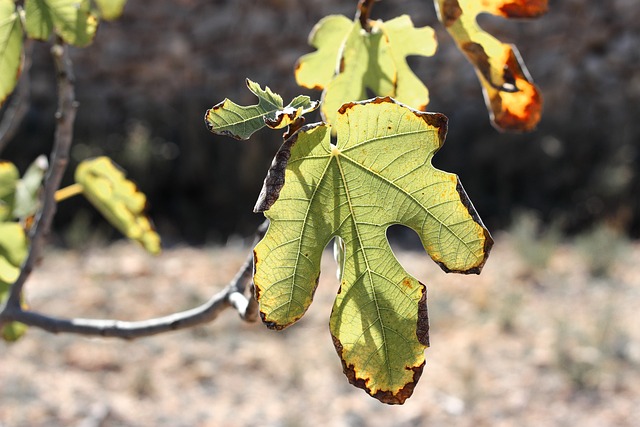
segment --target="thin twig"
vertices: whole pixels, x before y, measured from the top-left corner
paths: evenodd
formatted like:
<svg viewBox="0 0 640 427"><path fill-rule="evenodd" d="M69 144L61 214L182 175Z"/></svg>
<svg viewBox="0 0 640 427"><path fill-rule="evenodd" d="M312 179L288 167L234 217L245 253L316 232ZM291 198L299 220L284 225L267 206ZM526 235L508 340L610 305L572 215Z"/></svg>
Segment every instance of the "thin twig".
<svg viewBox="0 0 640 427"><path fill-rule="evenodd" d="M20 125L29 109L30 101L30 81L28 76L31 63L31 56L33 40L29 39L25 41L25 53L23 65L17 87L12 96L10 103L5 110L0 123L0 153L5 149L8 144L13 138L18 130Z"/></svg>
<svg viewBox="0 0 640 427"><path fill-rule="evenodd" d="M257 304L253 296L245 297L246 285L250 280L253 270L253 252L251 252L233 279L226 287L200 306L184 311L161 317L140 321L123 321L107 319L85 319L79 318L71 319L57 318L32 311L24 310L20 307L8 306L2 314L2 320L6 322L16 321L54 333L72 333L90 336L112 337L126 339L133 339L191 327L213 321L224 310L231 307L236 309L243 320L253 323L257 318ZM269 222L265 221L258 229L256 235L256 241L263 237Z"/></svg>
<svg viewBox="0 0 640 427"><path fill-rule="evenodd" d="M356 17L360 22L362 28L367 32L371 32L371 27L369 22L371 11L373 4L376 0L359 0L357 8Z"/></svg>
<svg viewBox="0 0 640 427"><path fill-rule="evenodd" d="M242 294L247 278L251 276L253 257L251 253L234 279L222 290L214 295L210 300L198 307L166 316L140 321L128 321L92 319L68 319L52 317L31 311L19 310L7 312L7 321L18 321L27 325L37 327L52 333L71 333L92 336L110 337L126 339L133 339L191 327L213 321L224 310L234 305L234 301L241 301L243 297L245 310L248 305L246 297ZM240 312L241 317L246 318L246 312Z"/></svg>
<svg viewBox="0 0 640 427"><path fill-rule="evenodd" d="M58 109L56 113L56 127L53 147L50 162L50 167L45 178L41 209L37 215L30 233L30 248L26 259L21 268L19 277L11 287L5 310L14 310L20 307L21 296L24 285L41 253L44 242L49 233L56 207L55 194L59 187L68 162L70 149L73 139L73 128L77 107L75 96L73 71L67 48L59 39L51 50L56 69L58 89Z"/></svg>

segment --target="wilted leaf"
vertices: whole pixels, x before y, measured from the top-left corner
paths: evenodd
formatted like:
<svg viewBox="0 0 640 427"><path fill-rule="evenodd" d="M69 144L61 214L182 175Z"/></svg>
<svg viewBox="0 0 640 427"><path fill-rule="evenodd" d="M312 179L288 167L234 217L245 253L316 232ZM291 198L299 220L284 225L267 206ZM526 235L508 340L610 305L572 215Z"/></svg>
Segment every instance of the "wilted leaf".
<svg viewBox="0 0 640 427"><path fill-rule="evenodd" d="M83 47L91 43L96 32L98 21L96 17L91 13L89 0L25 0L25 18L27 35L33 39L47 40L54 30L65 42L79 47Z"/></svg>
<svg viewBox="0 0 640 427"><path fill-rule="evenodd" d="M370 20L371 32L364 31L358 18L352 21L343 16L332 15L323 19L314 27L308 42L319 50L299 58L296 68L296 80L300 86L316 89L324 89L323 96L322 114L327 122L332 123L335 119L339 107L346 102L368 98L367 89L381 96L391 96L413 108L424 109L429 101L428 90L410 69L405 58L410 55L432 56L437 46L433 29L429 27L415 28L409 16L404 15L386 22Z"/></svg>
<svg viewBox="0 0 640 427"><path fill-rule="evenodd" d="M12 93L17 83L21 68L22 60L23 32L18 13L16 10L15 3L11 0L0 0L0 106L4 102L8 95Z"/></svg>
<svg viewBox="0 0 640 427"><path fill-rule="evenodd" d="M17 182L19 181L19 172L13 163L6 161L0 161L0 222L2 222L11 219L15 201L15 194Z"/></svg>
<svg viewBox="0 0 640 427"><path fill-rule="evenodd" d="M284 128L305 114L314 110L318 107L318 101L312 101L306 96L298 96L285 107L281 97L273 92L268 86L263 90L259 84L247 79L246 82L248 89L260 99L257 105L249 106L241 106L227 99L219 103L207 111L205 115L205 122L209 130L214 133L229 136L241 140L246 140L255 132L265 126L275 129Z"/></svg>
<svg viewBox="0 0 640 427"><path fill-rule="evenodd" d="M16 183L15 202L13 210L13 218L25 218L35 213L39 205L39 200L38 196L44 175L48 167L48 162L46 156L41 155L30 165L22 178Z"/></svg>
<svg viewBox="0 0 640 427"><path fill-rule="evenodd" d="M344 258L341 286L331 314L330 326L335 346L342 360L344 371L351 383L366 390L373 396L386 403L401 403L410 396L424 366L424 350L428 345L428 322L425 286L407 273L394 256L386 238L386 229L393 224L403 224L417 231L428 254L446 271L478 273L485 263L492 241L455 175L435 169L431 163L432 156L442 145L446 132L446 117L440 114L418 112L396 103L389 98L379 98L368 102L344 104L339 110L336 122L337 144L331 145L330 126L321 123L304 127L285 142L281 151L291 150L287 162L275 161L264 188L279 187L272 182L280 182L279 197L256 206L270 221L268 232L254 250L255 270L254 281L262 319L270 328L282 329L301 318L311 302L319 278L321 253L333 237L340 236L345 244L338 255Z"/></svg>
<svg viewBox="0 0 640 427"><path fill-rule="evenodd" d="M146 205L146 196L140 192L134 183L126 179L122 170L107 157L99 157L84 161L79 164L75 173L75 181L82 186L84 196L94 205L109 222L126 236L141 243L147 251L156 254L160 252L160 238L153 228L151 223L144 212Z"/></svg>
<svg viewBox="0 0 640 427"><path fill-rule="evenodd" d="M126 0L94 0L99 9L101 18L108 20L113 20L121 16L126 2Z"/></svg>
<svg viewBox="0 0 640 427"><path fill-rule="evenodd" d="M494 125L499 129L519 131L528 131L534 129L540 119L542 107L542 99L538 89L534 84L515 46L504 44L483 30L476 22L477 14L488 13L508 18L536 18L547 11L547 0L489 0L485 1L465 0L435 0L439 18L452 36L460 49L474 66L483 87L484 97Z"/></svg>
<svg viewBox="0 0 640 427"><path fill-rule="evenodd" d="M18 223L12 222L0 222L0 306L8 296L10 287L18 278L20 271L20 266L26 257L28 248L28 242L23 229ZM7 341L16 341L26 330L26 326L18 322L10 322L0 329L0 336Z"/></svg>

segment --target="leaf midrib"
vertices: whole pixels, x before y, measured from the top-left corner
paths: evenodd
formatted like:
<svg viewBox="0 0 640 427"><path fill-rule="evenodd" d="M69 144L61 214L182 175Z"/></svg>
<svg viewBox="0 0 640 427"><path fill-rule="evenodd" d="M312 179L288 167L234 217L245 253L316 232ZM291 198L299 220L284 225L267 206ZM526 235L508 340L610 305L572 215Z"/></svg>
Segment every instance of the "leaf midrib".
<svg viewBox="0 0 640 427"><path fill-rule="evenodd" d="M325 178L328 170L333 160L333 158L329 156L329 160L326 164L318 183L312 193L304 215L303 222L300 228L300 233L298 237L298 247L297 247L295 263L293 269L291 284L289 294L290 296L287 303L287 318L289 318L295 285L295 280L300 262L300 257L302 253L301 247L303 235L305 234L306 226L313 201Z"/></svg>
<svg viewBox="0 0 640 427"><path fill-rule="evenodd" d="M387 375L390 380L393 378L391 370L391 366L388 362L390 359L385 327L384 323L383 323L375 287L373 283L372 271L362 240L350 194L349 189L339 157L343 157L342 152L339 156L335 156L336 161L340 174L345 191L349 207L350 214L353 220L356 233L356 237L358 241L358 245L362 248L361 252L365 262L366 269L372 293L372 299L375 304L377 319L380 323L380 327L382 338L382 345L384 353L385 366L387 370ZM370 354L364 367L363 370L369 362L373 354Z"/></svg>

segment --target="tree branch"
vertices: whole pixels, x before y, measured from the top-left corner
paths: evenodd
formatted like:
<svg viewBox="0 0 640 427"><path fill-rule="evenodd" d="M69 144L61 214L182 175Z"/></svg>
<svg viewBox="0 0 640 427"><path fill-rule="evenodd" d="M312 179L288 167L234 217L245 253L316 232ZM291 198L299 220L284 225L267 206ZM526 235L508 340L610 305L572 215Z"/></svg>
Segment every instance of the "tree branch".
<svg viewBox="0 0 640 427"><path fill-rule="evenodd" d="M370 15L373 5L376 0L359 0L357 8L356 17L360 22L361 26L365 31L369 32L371 31L371 27L369 23Z"/></svg>
<svg viewBox="0 0 640 427"><path fill-rule="evenodd" d="M49 233L56 208L55 194L59 187L68 162L70 149L73 139L73 128L77 107L77 103L75 99L74 80L72 64L68 55L68 50L61 40L57 40L51 50L56 70L58 90L58 109L56 113L56 127L53 147L50 162L50 167L45 178L42 200L42 207L38 213L30 233L30 248L26 259L21 268L19 277L11 287L5 310L14 310L21 307L20 301L23 288L26 281L33 269L35 262L39 259L45 239Z"/></svg>
<svg viewBox="0 0 640 427"><path fill-rule="evenodd" d="M92 319L67 319L48 316L36 312L20 310L7 312L8 321L18 321L27 325L37 327L52 333L72 333L90 336L113 337L125 339L133 339L191 327L213 321L224 310L232 306L236 308L243 319L249 321L255 321L255 315L252 319L247 309L250 305L247 298L243 294L244 283L251 277L253 258L252 254L245 262L237 275L224 289L213 296L210 300L198 307L166 316L142 321L128 321Z"/></svg>
<svg viewBox="0 0 640 427"><path fill-rule="evenodd" d="M45 330L52 333L72 333L90 336L112 337L126 339L133 339L191 327L213 321L225 309L234 307L242 319L248 322L253 322L257 319L258 307L253 295L245 297L246 283L250 281L253 270L253 252L251 252L236 275L228 285L205 303L198 307L166 316L140 321L123 321L107 319L65 319L45 315L13 306L7 306L2 315L2 320L7 322L16 321ZM269 221L265 221L258 229L256 235L256 240L262 239Z"/></svg>

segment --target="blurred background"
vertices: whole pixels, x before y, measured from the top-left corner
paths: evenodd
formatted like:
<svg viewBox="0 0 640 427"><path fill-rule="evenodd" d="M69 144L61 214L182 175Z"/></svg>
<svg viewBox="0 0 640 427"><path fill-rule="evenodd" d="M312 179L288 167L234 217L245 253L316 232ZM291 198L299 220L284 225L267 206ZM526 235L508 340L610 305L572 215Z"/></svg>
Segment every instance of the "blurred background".
<svg viewBox="0 0 640 427"><path fill-rule="evenodd" d="M278 132L261 131L246 143L210 134L202 121L206 110L226 97L245 105L256 103L244 82L246 76L280 93L286 102L300 92L319 99L320 93L297 87L292 73L296 58L311 51L306 39L316 21L331 13L354 15L356 1L298 1L291 0L231 1L156 0L153 5L131 0L119 21L102 23L92 47L72 50L80 105L68 181L77 162L90 156L107 154L123 167L149 197L150 213L166 243L224 243L231 236L250 236L262 217L251 212L267 168L282 138ZM544 97L544 114L537 130L528 134L500 134L490 125L480 86L471 67L438 21L432 3L419 0L398 0L376 3L373 18L389 19L407 12L417 26L431 25L436 29L440 47L432 58L409 58L413 69L431 90L430 111L444 112L450 119L448 140L433 162L441 169L457 173L487 226L494 231L510 227L521 211L531 213L540 221L572 234L605 222L621 234L637 237L640 233L640 55L640 8L635 0L617 0L594 5L585 0L551 1L551 12L539 19L527 22L480 16L482 26L503 41L515 43ZM15 139L2 154L24 169L36 156L49 151L54 133L55 83L47 44L37 43L33 54L31 107ZM61 244L73 246L87 241L87 233L109 238L118 236L81 197L63 203L56 218Z"/></svg>

